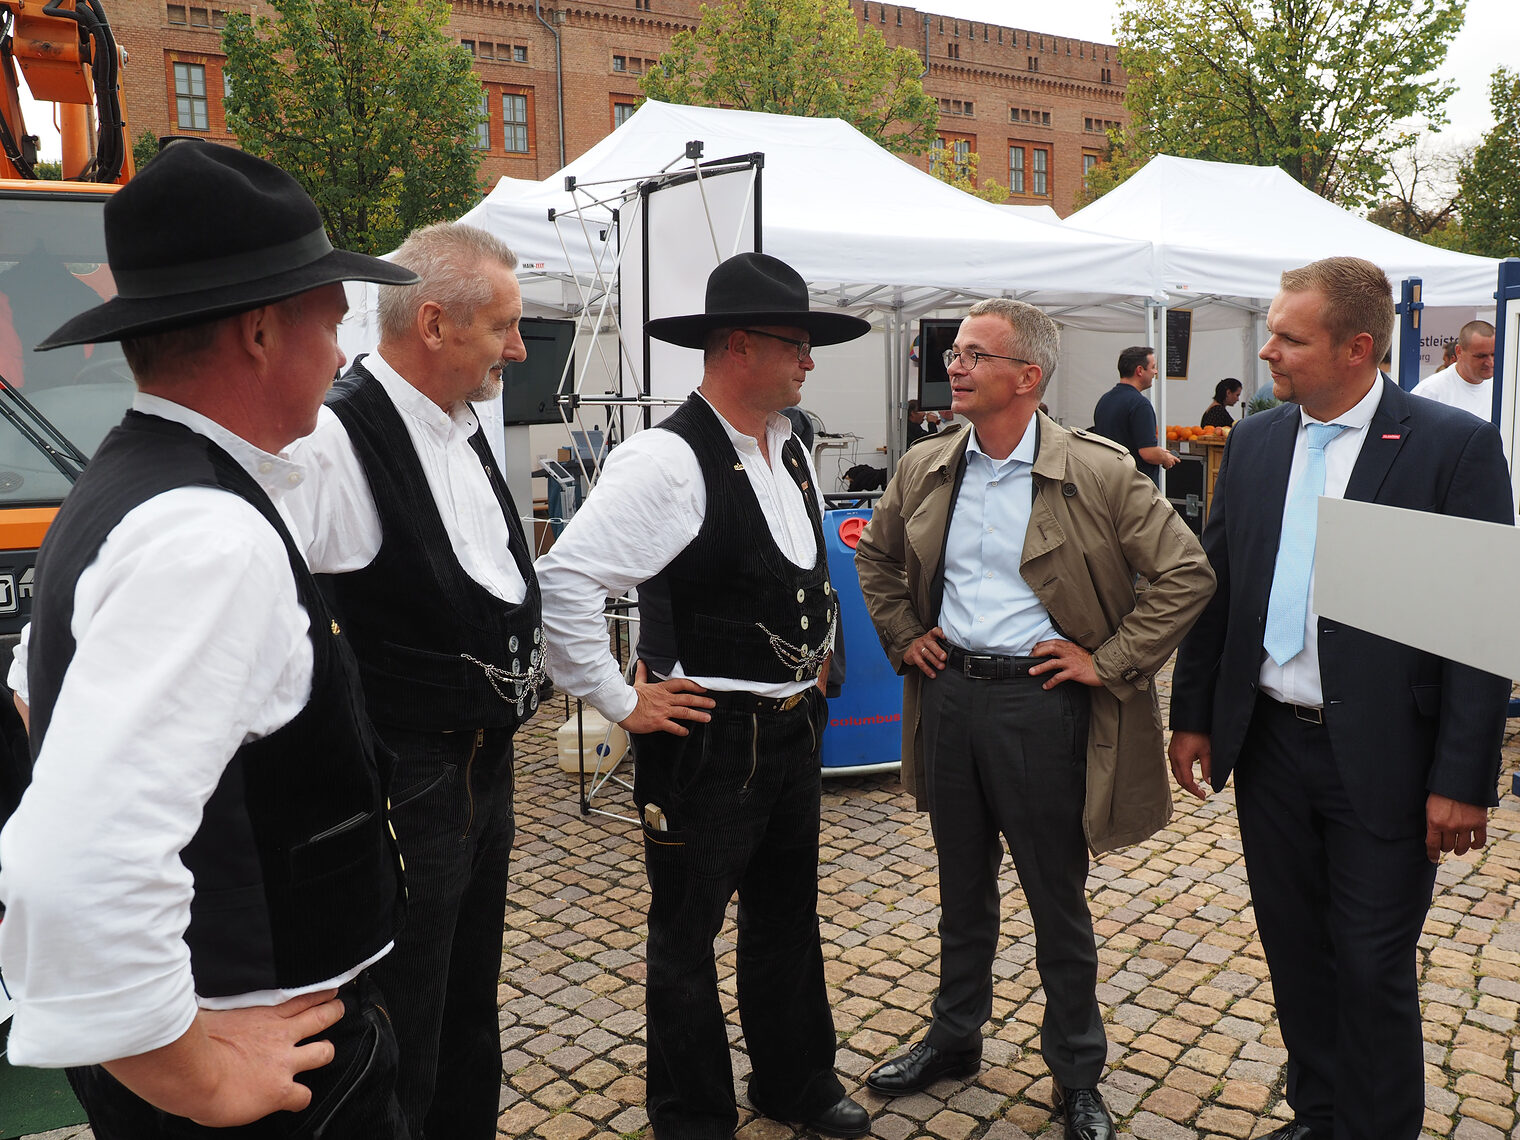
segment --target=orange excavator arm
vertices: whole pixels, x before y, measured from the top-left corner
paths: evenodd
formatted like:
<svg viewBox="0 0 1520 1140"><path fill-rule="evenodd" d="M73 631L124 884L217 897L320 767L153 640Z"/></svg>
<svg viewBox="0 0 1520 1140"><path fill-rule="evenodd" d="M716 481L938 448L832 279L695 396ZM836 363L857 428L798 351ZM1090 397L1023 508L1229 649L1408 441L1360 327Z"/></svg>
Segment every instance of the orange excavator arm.
<svg viewBox="0 0 1520 1140"><path fill-rule="evenodd" d="M19 77L24 78L34 99L58 104L63 153L63 177L68 180L123 184L134 172L121 90L120 69L125 57L115 42L99 0L0 0L0 178L35 178L36 138L27 134L21 112Z"/></svg>

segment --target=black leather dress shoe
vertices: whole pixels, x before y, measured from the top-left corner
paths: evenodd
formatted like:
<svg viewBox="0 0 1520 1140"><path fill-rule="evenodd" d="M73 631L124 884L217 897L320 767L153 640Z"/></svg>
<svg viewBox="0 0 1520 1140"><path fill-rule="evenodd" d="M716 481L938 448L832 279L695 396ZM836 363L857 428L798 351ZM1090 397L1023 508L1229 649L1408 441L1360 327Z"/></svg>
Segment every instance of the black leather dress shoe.
<svg viewBox="0 0 1520 1140"><path fill-rule="evenodd" d="M756 1111L765 1116L798 1126L803 1130L829 1136L850 1138L865 1135L871 1128L869 1115L864 1108L848 1096L844 1096L832 1106L805 1120L793 1120L783 1116L768 1112L760 1105L755 1105Z"/></svg>
<svg viewBox="0 0 1520 1140"><path fill-rule="evenodd" d="M1097 1090L1092 1088L1082 1089L1065 1089L1057 1083L1054 1087L1056 1112L1065 1116L1064 1133L1066 1140L1114 1140L1115 1134L1113 1121Z"/></svg>
<svg viewBox="0 0 1520 1140"><path fill-rule="evenodd" d="M1294 1121L1275 1130L1263 1137L1259 1140L1312 1140L1313 1133L1309 1126L1298 1121Z"/></svg>
<svg viewBox="0 0 1520 1140"><path fill-rule="evenodd" d="M922 1090L943 1077L963 1078L973 1075L979 1070L981 1055L980 1044L968 1050L943 1051L919 1041L904 1055L885 1062L866 1076L864 1083L873 1090L886 1096L898 1096Z"/></svg>

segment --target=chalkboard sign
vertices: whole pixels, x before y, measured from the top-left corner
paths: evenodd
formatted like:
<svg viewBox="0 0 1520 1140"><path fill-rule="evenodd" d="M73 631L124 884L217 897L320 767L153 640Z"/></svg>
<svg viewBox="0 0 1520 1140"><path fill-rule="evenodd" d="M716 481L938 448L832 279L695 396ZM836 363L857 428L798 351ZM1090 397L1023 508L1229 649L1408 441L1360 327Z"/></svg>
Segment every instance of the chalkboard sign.
<svg viewBox="0 0 1520 1140"><path fill-rule="evenodd" d="M1166 341L1166 376L1170 379L1187 379L1191 329L1191 311L1186 310L1168 311L1167 318Z"/></svg>

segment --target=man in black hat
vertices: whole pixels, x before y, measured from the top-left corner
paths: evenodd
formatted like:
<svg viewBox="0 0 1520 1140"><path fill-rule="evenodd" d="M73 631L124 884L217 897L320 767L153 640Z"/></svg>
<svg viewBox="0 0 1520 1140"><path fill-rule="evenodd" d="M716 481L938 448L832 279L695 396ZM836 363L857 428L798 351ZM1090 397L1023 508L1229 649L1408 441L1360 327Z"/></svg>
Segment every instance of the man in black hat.
<svg viewBox="0 0 1520 1140"><path fill-rule="evenodd" d="M838 610L828 578L816 475L780 410L797 403L815 345L849 341L869 331L865 320L809 310L804 279L777 258L747 252L721 263L708 279L705 314L650 321L649 335L705 353L701 387L657 429L636 434L612 453L594 490L537 568L544 591L549 670L556 682L635 734L635 801L643 823L650 892L647 990L649 1115L658 1140L716 1140L733 1135L738 1115L713 949L729 900L738 891L738 1003L752 1068L747 1092L757 1112L833 1136L857 1136L870 1128L866 1111L848 1097L834 1071L835 1033L826 994L816 908L820 783L819 748L827 711L821 690ZM609 650L602 603L637 585L642 619L635 684L628 686Z"/></svg>
<svg viewBox="0 0 1520 1140"><path fill-rule="evenodd" d="M510 856L513 839L513 733L536 708L543 671L537 583L519 516L471 405L499 397L501 363L525 359L515 255L499 238L469 224L441 223L414 231L391 258L417 272L418 284L379 290L379 351L360 357L333 391L314 431L291 451L321 474L288 499L299 535L311 536L310 559L356 648L369 713L396 762L390 808L408 877L408 916L393 953L375 968L402 1047L397 1094L415 1140L492 1140L496 1133L502 1075L497 998Z"/></svg>
<svg viewBox="0 0 1520 1140"><path fill-rule="evenodd" d="M341 356L335 330L346 309L343 280L407 283L414 274L375 259L331 249L315 205L284 171L239 151L198 142L176 142L105 206L106 245L119 296L69 321L38 347L120 340L140 391L62 507L39 554L27 676L34 778L0 840L0 960L18 1005L8 1051L16 1064L65 1068L100 1140L194 1137L234 1125L238 1136L406 1137L392 1091L396 1046L365 969L390 949L400 890L399 866L385 820L383 784L350 650L292 539L276 502L305 475L279 452L311 428Z"/></svg>

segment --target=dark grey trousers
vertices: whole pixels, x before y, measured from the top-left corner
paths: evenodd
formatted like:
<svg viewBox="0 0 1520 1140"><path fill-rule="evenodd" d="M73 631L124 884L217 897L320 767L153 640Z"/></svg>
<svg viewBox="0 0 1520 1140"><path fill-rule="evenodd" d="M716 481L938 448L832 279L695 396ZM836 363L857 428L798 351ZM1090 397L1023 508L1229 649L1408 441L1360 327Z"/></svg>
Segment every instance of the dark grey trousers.
<svg viewBox="0 0 1520 1140"><path fill-rule="evenodd" d="M1098 955L1084 887L1089 865L1083 827L1089 694L1072 681L1045 692L1038 677L978 681L948 670L923 686L922 725L931 822L939 860L941 904L941 982L927 1043L942 1050L974 1047L991 1012L993 963L1000 929L999 871L1006 840L1035 925L1036 963L1047 996L1040 1050L1054 1078L1067 1089L1095 1087L1106 1060L1106 1038L1095 993Z"/></svg>

